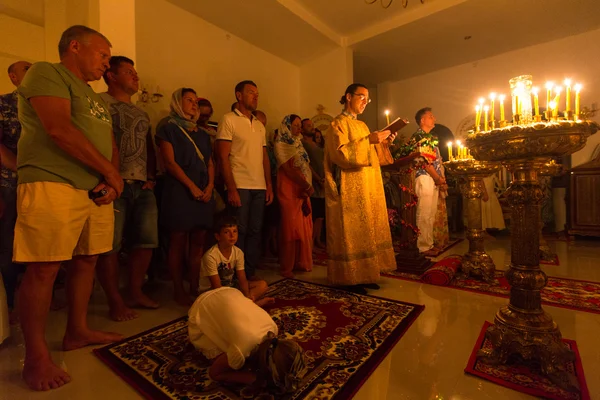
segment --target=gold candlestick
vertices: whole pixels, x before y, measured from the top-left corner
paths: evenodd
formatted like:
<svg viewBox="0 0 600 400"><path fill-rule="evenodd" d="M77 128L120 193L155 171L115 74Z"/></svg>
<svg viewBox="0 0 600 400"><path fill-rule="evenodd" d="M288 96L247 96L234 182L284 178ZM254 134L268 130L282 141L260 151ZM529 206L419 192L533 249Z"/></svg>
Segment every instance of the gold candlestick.
<svg viewBox="0 0 600 400"><path fill-rule="evenodd" d="M579 120L580 116L580 92L582 87L583 86L579 83L575 85L575 111L574 120Z"/></svg>
<svg viewBox="0 0 600 400"><path fill-rule="evenodd" d="M488 122L488 115L489 107L490 106L486 105L484 107L484 117L485 115L484 124L484 131L488 131L489 129Z"/></svg>
<svg viewBox="0 0 600 400"><path fill-rule="evenodd" d="M448 149L449 159L451 162L453 159L452 146L452 142L448 142L447 145Z"/></svg>
<svg viewBox="0 0 600 400"><path fill-rule="evenodd" d="M500 106L500 121L505 121L505 114L504 105L505 95L501 95L499 96Z"/></svg>
<svg viewBox="0 0 600 400"><path fill-rule="evenodd" d="M566 100L566 108L565 110L568 114L571 110L571 80L567 78L564 82L566 89L566 94L565 92Z"/></svg>
<svg viewBox="0 0 600 400"><path fill-rule="evenodd" d="M495 105L496 93L492 92L490 95L490 120L492 125L492 129L494 128L495 124Z"/></svg>
<svg viewBox="0 0 600 400"><path fill-rule="evenodd" d="M480 131L480 124L481 112L481 108L478 104L475 108L476 112L475 125L475 131L478 132ZM459 143L458 141L457 144Z"/></svg>
<svg viewBox="0 0 600 400"><path fill-rule="evenodd" d="M547 82L545 88L546 86L547 92L547 99L546 110L549 110L550 108L550 102L552 101L551 97L551 93L554 86L553 82Z"/></svg>

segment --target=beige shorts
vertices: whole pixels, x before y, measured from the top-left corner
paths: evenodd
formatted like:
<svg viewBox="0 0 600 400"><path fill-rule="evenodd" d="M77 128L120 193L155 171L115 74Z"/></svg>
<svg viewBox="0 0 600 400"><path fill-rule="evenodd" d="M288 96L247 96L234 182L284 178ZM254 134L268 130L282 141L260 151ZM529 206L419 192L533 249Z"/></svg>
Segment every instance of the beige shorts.
<svg viewBox="0 0 600 400"><path fill-rule="evenodd" d="M114 220L113 204L98 206L89 198L87 190L79 190L68 184L52 182L36 182L32 183L19 184L17 188L17 218L15 229L13 261L22 263L67 261L78 255L97 255L111 250L113 242Z"/></svg>

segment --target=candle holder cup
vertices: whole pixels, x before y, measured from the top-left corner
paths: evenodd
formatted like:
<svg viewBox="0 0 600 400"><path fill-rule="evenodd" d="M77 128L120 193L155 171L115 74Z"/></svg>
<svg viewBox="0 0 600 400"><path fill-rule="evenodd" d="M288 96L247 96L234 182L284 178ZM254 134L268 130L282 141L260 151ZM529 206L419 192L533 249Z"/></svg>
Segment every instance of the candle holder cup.
<svg viewBox="0 0 600 400"><path fill-rule="evenodd" d="M537 122L542 122L542 116L540 115L535 115L534 117L534 121Z"/></svg>
<svg viewBox="0 0 600 400"><path fill-rule="evenodd" d="M574 115L574 111L570 110L569 111L565 111L564 114L565 119L571 121L575 121Z"/></svg>

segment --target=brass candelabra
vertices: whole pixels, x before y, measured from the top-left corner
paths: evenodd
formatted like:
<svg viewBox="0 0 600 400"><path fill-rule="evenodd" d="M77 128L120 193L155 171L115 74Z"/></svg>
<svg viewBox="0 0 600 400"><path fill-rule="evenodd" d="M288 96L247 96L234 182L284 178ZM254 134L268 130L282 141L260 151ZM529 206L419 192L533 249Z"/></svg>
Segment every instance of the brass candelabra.
<svg viewBox="0 0 600 400"><path fill-rule="evenodd" d="M543 235L543 228L544 224L541 215L542 211L540 206L540 224L539 237L540 243L539 247L540 251L540 258L543 260L550 261L555 259L556 255L550 247L545 239ZM540 171L539 175L542 177L552 177L560 174L563 166L561 164L557 164L554 160L547 160L543 165Z"/></svg>
<svg viewBox="0 0 600 400"><path fill-rule="evenodd" d="M480 352L479 356L488 362L505 364L515 359L538 361L542 372L558 385L569 390L578 390L577 379L566 369L566 363L575 359L574 353L562 343L562 337L558 326L549 314L541 308L541 290L547 285L547 276L539 267L539 247L540 205L543 197L538 177L549 157L570 154L584 147L588 137L600 128L595 122L579 121L559 121L501 128L469 135L466 142L477 160L501 162L512 172L512 181L508 191L508 199L512 209L511 230L511 264L506 276L511 286L509 304L500 308L495 317L495 323L485 332L492 345L492 350Z"/></svg>
<svg viewBox="0 0 600 400"><path fill-rule="evenodd" d="M469 242L469 251L463 256L462 269L463 273L470 276L483 279L490 282L494 280L495 272L495 265L492 258L485 252L484 245L484 231L482 227L481 201L483 194L481 187L483 178L497 172L500 168L500 163L494 162L479 161L472 159L461 159L445 162L444 166L447 171L454 176L466 179L466 184L460 186L461 191L467 202L466 208L467 212L467 230L466 235Z"/></svg>

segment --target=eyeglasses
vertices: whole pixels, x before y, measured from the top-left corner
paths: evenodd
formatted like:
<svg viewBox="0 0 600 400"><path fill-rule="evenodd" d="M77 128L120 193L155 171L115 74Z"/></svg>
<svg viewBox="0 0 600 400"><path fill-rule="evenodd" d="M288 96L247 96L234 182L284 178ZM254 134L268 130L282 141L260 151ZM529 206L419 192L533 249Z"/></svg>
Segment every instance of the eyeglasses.
<svg viewBox="0 0 600 400"><path fill-rule="evenodd" d="M364 94L351 93L354 95L360 98L362 102L366 102L368 105L371 101L371 99L369 98Z"/></svg>

